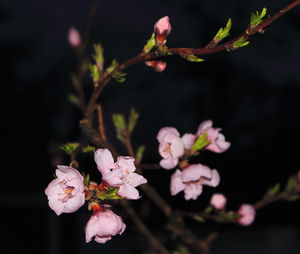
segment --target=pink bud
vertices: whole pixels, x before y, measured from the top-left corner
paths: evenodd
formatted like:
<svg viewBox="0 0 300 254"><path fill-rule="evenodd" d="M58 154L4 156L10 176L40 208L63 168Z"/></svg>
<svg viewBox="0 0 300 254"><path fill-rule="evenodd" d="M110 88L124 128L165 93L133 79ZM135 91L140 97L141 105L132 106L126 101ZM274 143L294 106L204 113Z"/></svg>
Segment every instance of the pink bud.
<svg viewBox="0 0 300 254"><path fill-rule="evenodd" d="M247 204L242 204L237 213L240 215L241 215L241 217L237 219L237 222L242 225L244 226L248 226L252 224L255 218L256 212L255 208L251 205Z"/></svg>
<svg viewBox="0 0 300 254"><path fill-rule="evenodd" d="M79 46L81 43L81 36L79 32L76 28L72 27L69 30L68 36L68 40L71 46L75 48Z"/></svg>
<svg viewBox="0 0 300 254"><path fill-rule="evenodd" d="M215 208L220 210L225 208L227 201L226 197L222 194L214 194L211 199L210 202L211 205Z"/></svg>
<svg viewBox="0 0 300 254"><path fill-rule="evenodd" d="M144 63L148 66L154 67L153 68L154 70L158 72L161 72L165 70L166 66L166 62L162 61L153 60L151 61L147 61Z"/></svg>
<svg viewBox="0 0 300 254"><path fill-rule="evenodd" d="M161 43L159 44L164 44L167 36L170 34L171 30L171 26L169 21L169 17L167 16L165 16L157 21L154 27L155 36L156 42Z"/></svg>
<svg viewBox="0 0 300 254"><path fill-rule="evenodd" d="M124 231L126 227L127 226L123 223L122 218L117 215L110 210L108 209L107 209L103 211L99 211L92 216L91 217L88 222L85 229L86 235L86 241L87 243L91 241L94 236L94 240L99 243L106 243L109 239L110 241L111 237L117 234L122 234Z"/></svg>

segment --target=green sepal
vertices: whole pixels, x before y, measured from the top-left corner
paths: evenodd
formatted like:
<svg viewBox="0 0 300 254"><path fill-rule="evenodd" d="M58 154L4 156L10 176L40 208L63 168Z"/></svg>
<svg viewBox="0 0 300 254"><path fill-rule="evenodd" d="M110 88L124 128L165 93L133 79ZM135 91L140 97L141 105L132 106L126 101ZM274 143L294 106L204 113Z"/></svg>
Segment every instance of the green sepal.
<svg viewBox="0 0 300 254"><path fill-rule="evenodd" d="M296 185L297 184L297 180L295 176L296 175L292 175L292 177L291 175L287 181L285 188L285 191L288 192L292 191Z"/></svg>
<svg viewBox="0 0 300 254"><path fill-rule="evenodd" d="M90 181L90 176L88 173L87 175L83 174L84 179L83 180L83 184L86 186L88 186Z"/></svg>
<svg viewBox="0 0 300 254"><path fill-rule="evenodd" d="M265 198L271 197L277 194L280 190L280 183L278 183L276 184L270 188L268 190L265 194L264 197Z"/></svg>
<svg viewBox="0 0 300 254"><path fill-rule="evenodd" d="M123 197L118 196L117 193L119 189L120 188L110 188L108 189L104 192L98 192L97 194L97 198L101 199L99 200L111 199L115 200L116 199L123 199Z"/></svg>
<svg viewBox="0 0 300 254"><path fill-rule="evenodd" d="M201 133L200 135L195 142L192 147L192 150L197 152L198 151L208 145L211 142L208 139L207 133L205 132Z"/></svg>
<svg viewBox="0 0 300 254"><path fill-rule="evenodd" d="M95 151L95 147L89 145L85 147L82 149L83 154L84 153L94 152Z"/></svg>
<svg viewBox="0 0 300 254"><path fill-rule="evenodd" d="M139 113L136 112L134 108L132 108L130 112L130 113L128 121L128 129L131 134L134 129L136 125L137 121L139 117Z"/></svg>
<svg viewBox="0 0 300 254"><path fill-rule="evenodd" d="M102 44L94 44L94 47L95 55L93 55L93 59L95 60L96 64L96 65L98 68L98 70L103 70L104 58L103 53L103 49L101 45Z"/></svg>
<svg viewBox="0 0 300 254"><path fill-rule="evenodd" d="M261 12L256 11L255 13L252 13L250 21L250 27L252 28L256 27L262 23L265 16L266 16L267 10L266 8L263 8Z"/></svg>
<svg viewBox="0 0 300 254"><path fill-rule="evenodd" d="M147 42L143 49L143 53L148 53L152 50L156 43L155 40L155 34L153 33L150 38Z"/></svg>
<svg viewBox="0 0 300 254"><path fill-rule="evenodd" d="M60 149L67 153L69 155L73 154L78 148L80 144L81 143L67 143L65 144L61 146L60 145Z"/></svg>
<svg viewBox="0 0 300 254"><path fill-rule="evenodd" d="M216 35L215 35L213 40L217 43L218 43L225 38L229 36L232 25L232 22L230 17L225 27L224 28L220 28Z"/></svg>

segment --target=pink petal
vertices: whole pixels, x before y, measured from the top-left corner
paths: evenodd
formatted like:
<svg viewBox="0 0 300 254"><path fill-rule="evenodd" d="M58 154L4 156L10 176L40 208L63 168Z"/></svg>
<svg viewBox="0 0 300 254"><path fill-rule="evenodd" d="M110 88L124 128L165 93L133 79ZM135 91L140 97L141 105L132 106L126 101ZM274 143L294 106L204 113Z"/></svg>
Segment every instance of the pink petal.
<svg viewBox="0 0 300 254"><path fill-rule="evenodd" d="M213 169L211 172L211 178L209 179L207 179L202 183L209 186L214 187L218 186L220 182L220 176L217 170Z"/></svg>
<svg viewBox="0 0 300 254"><path fill-rule="evenodd" d="M160 162L160 166L165 169L171 169L177 166L178 162L178 159L175 159L170 157L166 159L162 159Z"/></svg>
<svg viewBox="0 0 300 254"><path fill-rule="evenodd" d="M179 137L180 135L176 128L172 127L165 127L161 129L160 130L157 135L157 138L160 143L165 142L166 142L164 137L165 137L166 134L172 134Z"/></svg>
<svg viewBox="0 0 300 254"><path fill-rule="evenodd" d="M184 154L184 145L180 137L174 136L173 137L171 143L171 144L170 148L171 152L173 158L178 158Z"/></svg>
<svg viewBox="0 0 300 254"><path fill-rule="evenodd" d="M197 135L199 135L203 132L208 130L208 129L212 127L213 123L211 120L207 120L203 122L199 125L197 133Z"/></svg>
<svg viewBox="0 0 300 254"><path fill-rule="evenodd" d="M116 165L124 170L122 171L127 174L132 172L136 170L136 168L134 162L134 158L127 156L119 156L117 159Z"/></svg>
<svg viewBox="0 0 300 254"><path fill-rule="evenodd" d="M109 170L113 168L114 168L114 161L113 157L111 153L108 149L99 149L95 151L94 158L97 165L98 169L101 173L101 174L105 174L111 171Z"/></svg>
<svg viewBox="0 0 300 254"><path fill-rule="evenodd" d="M181 175L182 177L182 173L178 168L172 176L171 175L170 190L172 196L173 196L184 190L185 186L186 185L182 182Z"/></svg>
<svg viewBox="0 0 300 254"><path fill-rule="evenodd" d="M159 154L165 159L169 158L171 155L170 144L168 143L160 143L159 146Z"/></svg>
<svg viewBox="0 0 300 254"><path fill-rule="evenodd" d="M66 213L72 213L76 211L82 206L84 205L85 201L85 195L83 192L81 195L77 195L67 200L64 204L63 212Z"/></svg>
<svg viewBox="0 0 300 254"><path fill-rule="evenodd" d="M51 197L50 199L49 197L49 201L48 204L51 209L57 214L55 215L59 215L63 213L64 204L57 198L55 197Z"/></svg>
<svg viewBox="0 0 300 254"><path fill-rule="evenodd" d="M115 168L117 169L114 169L108 173L107 174L103 174L102 179L103 181L107 182L110 186L114 187L118 187L122 185L123 184L125 180L125 176L123 170L124 169L118 168L120 169Z"/></svg>
<svg viewBox="0 0 300 254"><path fill-rule="evenodd" d="M110 240L111 240L111 236L101 236L103 237L96 236L94 240L99 243L103 244Z"/></svg>
<svg viewBox="0 0 300 254"><path fill-rule="evenodd" d="M185 195L185 199L188 200L192 199L195 200L199 197L198 196L202 193L202 185L199 183L191 183L186 185L184 191Z"/></svg>
<svg viewBox="0 0 300 254"><path fill-rule="evenodd" d="M230 142L226 142L223 134L219 133L217 138L213 143L209 144L206 148L208 150L210 150L217 153L221 153L226 151L230 146L231 144Z"/></svg>
<svg viewBox="0 0 300 254"><path fill-rule="evenodd" d="M182 181L185 182L197 181L198 180L202 177L208 178L210 179L212 175L212 173L211 169L204 165L200 164L194 164L196 165L191 165L184 169L182 175Z"/></svg>
<svg viewBox="0 0 300 254"><path fill-rule="evenodd" d="M135 200L140 198L140 197L139 193L137 189L133 187L128 184L125 184L121 186L118 191L117 194L122 197L126 197L124 198Z"/></svg>
<svg viewBox="0 0 300 254"><path fill-rule="evenodd" d="M184 134L181 139L184 145L185 149L190 149L193 145L195 141L195 135L187 133L188 134Z"/></svg>
<svg viewBox="0 0 300 254"><path fill-rule="evenodd" d="M132 173L128 175L126 179L126 183L132 186L132 187L136 187L142 184L143 184L147 183L147 179L146 179L141 175L134 173Z"/></svg>

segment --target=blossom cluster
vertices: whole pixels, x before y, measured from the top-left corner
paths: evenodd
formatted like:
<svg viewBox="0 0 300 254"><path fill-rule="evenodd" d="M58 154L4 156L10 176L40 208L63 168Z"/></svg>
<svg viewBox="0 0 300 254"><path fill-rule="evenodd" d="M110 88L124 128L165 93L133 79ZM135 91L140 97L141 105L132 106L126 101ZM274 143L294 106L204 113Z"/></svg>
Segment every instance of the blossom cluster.
<svg viewBox="0 0 300 254"><path fill-rule="evenodd" d="M175 168L179 163L181 169L177 168L175 172L171 177L171 185L170 187L171 195L175 195L184 190L184 194L186 201L191 199L196 200L202 192L203 185L206 185L214 187L218 186L220 179L218 171L201 164L189 164L188 161L189 157L198 153L199 147L195 147L196 142L200 138L203 144L201 149L209 150L216 153L221 153L226 151L230 147L230 143L226 141L224 135L220 133L221 129L219 128L213 128L213 124L211 120L207 120L200 124L196 133L195 134L187 133L181 137L177 129L173 127L164 127L158 132L157 139L159 142L159 152L162 157L160 164L161 167L168 170Z"/></svg>
<svg viewBox="0 0 300 254"><path fill-rule="evenodd" d="M88 208L93 211L93 214L87 223L85 228L86 236L86 242L90 242L94 238L95 242L104 243L111 239L112 236L123 233L126 227L121 217L115 214L108 205L103 202L109 199L130 199L135 200L140 198L139 192L135 187L148 182L144 177L134 172L136 170L134 162L134 158L126 156L119 156L115 162L111 153L108 149L98 149L95 153L94 158L98 169L102 176L102 181L99 185L96 183L85 179L77 169L67 166L58 165L56 171L56 178L50 182L45 191L48 198L48 203L51 209L58 215L65 213L72 213L76 211L85 204L85 200L89 202Z"/></svg>

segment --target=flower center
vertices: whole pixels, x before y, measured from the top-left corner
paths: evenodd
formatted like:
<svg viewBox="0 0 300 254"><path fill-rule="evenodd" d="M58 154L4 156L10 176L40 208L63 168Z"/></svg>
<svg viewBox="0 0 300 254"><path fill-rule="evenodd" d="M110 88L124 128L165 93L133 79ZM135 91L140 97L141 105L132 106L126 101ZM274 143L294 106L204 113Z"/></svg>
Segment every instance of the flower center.
<svg viewBox="0 0 300 254"><path fill-rule="evenodd" d="M65 183L68 183L64 180L59 183L61 187L63 192L58 193L59 197L60 196L59 200L64 203L65 202L66 202L71 198L73 197L73 193L72 193L75 188L73 186L69 186Z"/></svg>

